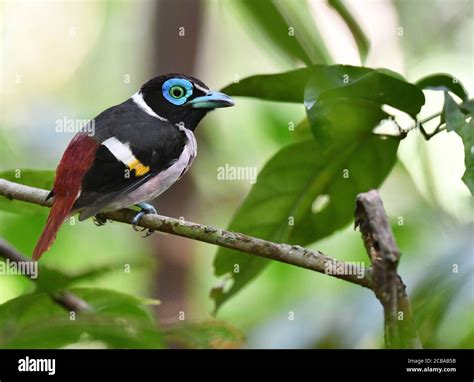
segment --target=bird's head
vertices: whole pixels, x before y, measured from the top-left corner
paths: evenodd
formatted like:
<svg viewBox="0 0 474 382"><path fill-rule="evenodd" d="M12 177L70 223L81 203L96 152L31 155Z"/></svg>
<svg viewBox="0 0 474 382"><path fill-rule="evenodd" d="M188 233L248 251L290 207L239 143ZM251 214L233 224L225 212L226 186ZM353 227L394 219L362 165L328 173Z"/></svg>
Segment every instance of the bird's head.
<svg viewBox="0 0 474 382"><path fill-rule="evenodd" d="M158 116L165 119L174 124L183 123L186 128L193 130L204 116L210 111L216 108L234 106L233 100L229 96L217 91L211 90L201 81L193 77L180 74L168 74L153 78L144 84L136 95L135 101L141 102L145 103L144 107L148 107Z"/></svg>

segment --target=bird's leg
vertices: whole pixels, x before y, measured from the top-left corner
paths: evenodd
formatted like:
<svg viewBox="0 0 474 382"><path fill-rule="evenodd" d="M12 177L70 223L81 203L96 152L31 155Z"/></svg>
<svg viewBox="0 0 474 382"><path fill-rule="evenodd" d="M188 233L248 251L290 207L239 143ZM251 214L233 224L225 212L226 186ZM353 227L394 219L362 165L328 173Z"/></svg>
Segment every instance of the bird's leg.
<svg viewBox="0 0 474 382"><path fill-rule="evenodd" d="M139 232L144 231L146 231L144 236L141 237L145 237L144 238L151 235L155 231L151 229L139 229L138 230L137 225L142 217L147 214L157 214L157 212L155 208L150 204L146 203L140 203L135 205L140 208L141 208L141 211L136 214L131 223L134 230Z"/></svg>
<svg viewBox="0 0 474 382"><path fill-rule="evenodd" d="M100 215L100 212L93 217L93 221L96 226L102 226L106 224L107 223L107 219L106 219Z"/></svg>

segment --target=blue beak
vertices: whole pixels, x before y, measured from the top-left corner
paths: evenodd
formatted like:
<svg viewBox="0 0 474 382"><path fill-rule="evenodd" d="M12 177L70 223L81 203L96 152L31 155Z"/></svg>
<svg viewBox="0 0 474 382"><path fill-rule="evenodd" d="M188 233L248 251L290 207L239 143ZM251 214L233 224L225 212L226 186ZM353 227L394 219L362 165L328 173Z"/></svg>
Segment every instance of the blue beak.
<svg viewBox="0 0 474 382"><path fill-rule="evenodd" d="M205 108L210 109L226 107L234 106L234 102L233 102L232 98L225 94L217 91L210 91L204 96L198 97L190 101L189 104L194 108Z"/></svg>

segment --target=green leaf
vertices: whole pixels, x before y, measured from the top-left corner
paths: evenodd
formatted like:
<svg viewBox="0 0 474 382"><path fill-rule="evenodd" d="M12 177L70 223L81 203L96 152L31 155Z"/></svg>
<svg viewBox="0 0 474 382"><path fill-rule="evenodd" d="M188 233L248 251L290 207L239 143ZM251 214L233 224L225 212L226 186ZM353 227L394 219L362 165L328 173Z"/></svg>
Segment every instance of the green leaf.
<svg viewBox="0 0 474 382"><path fill-rule="evenodd" d="M381 105L386 104L405 112L415 119L425 101L424 95L416 86L388 75L373 71L357 79L351 81L345 86L329 89L320 95L318 99L320 100L339 97L343 97L367 100ZM309 82L308 87L315 86L314 82ZM307 99L305 94L305 103L311 101Z"/></svg>
<svg viewBox="0 0 474 382"><path fill-rule="evenodd" d="M324 63L328 61L328 54L319 36L319 33L315 27L306 2L295 2L263 0L240 0L235 2L244 12L252 22L252 24L249 29L253 31L256 27L260 29L282 53L293 59L298 59L308 65L315 62Z"/></svg>
<svg viewBox="0 0 474 382"><path fill-rule="evenodd" d="M241 80L237 83L230 84L222 89L223 92L232 96L239 96L252 97L272 101L298 103L303 103L304 97L304 89L311 75L311 70L308 68L304 68L282 73L265 75L259 75L251 76Z"/></svg>
<svg viewBox="0 0 474 382"><path fill-rule="evenodd" d="M287 242L304 245L320 239L349 224L353 218L354 202L357 194L379 186L394 164L399 140L391 139L383 139L371 133L372 126L368 126L365 130L359 128L348 131L341 145L333 144L329 149L322 151L319 145L312 139L296 143L282 148L265 166L259 175L258 180L230 223L229 230L245 233L249 235L276 242ZM214 260L215 274L219 276L228 275L233 284L214 289L211 296L215 301L217 309L263 270L269 262L268 260L220 247ZM326 196L328 203L321 210L313 212L313 203ZM234 266L239 264L239 272L234 274ZM349 170L348 177L344 177L345 170Z"/></svg>
<svg viewBox="0 0 474 382"><path fill-rule="evenodd" d="M444 97L443 116L446 123L446 127L448 131L454 131L458 132L463 128L466 123L466 117L461 110L458 105L446 90L444 93Z"/></svg>
<svg viewBox="0 0 474 382"><path fill-rule="evenodd" d="M224 321L212 320L212 321L192 323L182 323L173 325L162 330L166 340L169 344L187 348L200 349L218 349L237 348L242 345L244 338L243 333Z"/></svg>
<svg viewBox="0 0 474 382"><path fill-rule="evenodd" d="M303 103L309 108L320 99L336 97L363 98L381 104L387 104L407 113L413 117L418 113L425 101L422 91L417 87L403 80L401 76L397 76L394 72L347 65L315 65L308 68L300 69L288 72L270 75L260 75L248 77L236 83L227 86L222 91L230 95L252 97L271 101Z"/></svg>
<svg viewBox="0 0 474 382"><path fill-rule="evenodd" d="M0 172L0 178L25 185L48 190L52 188L55 172L52 170L42 170L20 169L9 170ZM10 200L4 197L0 197L0 210L21 214L34 214L44 209L43 207L33 205L29 203L27 205L23 202L15 200Z"/></svg>
<svg viewBox="0 0 474 382"><path fill-rule="evenodd" d="M316 22L309 7L309 3L302 1L289 2L286 0L273 0L273 2L288 25L294 32L294 36L298 41L302 48L307 54L310 59L310 63L328 64L332 60L323 40L316 25Z"/></svg>
<svg viewBox="0 0 474 382"><path fill-rule="evenodd" d="M328 4L335 9L335 10L341 17L345 22L349 29L357 45L361 62L365 62L369 51L370 45L369 41L362 29L357 22L345 5L339 0L329 0Z"/></svg>
<svg viewBox="0 0 474 382"><path fill-rule="evenodd" d="M445 100L443 110L443 115L446 122L447 130L456 132L461 138L464 146L464 154L465 170L462 179L470 191L473 196L474 194L474 121L471 115L470 121L466 122L467 116L464 115L459 106L452 98L446 90L445 95Z"/></svg>
<svg viewBox="0 0 474 382"><path fill-rule="evenodd" d="M389 119L389 115L381 110L382 106L387 104L404 112L415 118L425 101L423 93L416 87L406 82L385 74L374 71L365 74L357 73L353 76L346 77L347 84L339 83L347 74L343 75L332 70L330 74L325 71L317 71L306 87L305 94L305 103L309 120L316 140L324 146L330 142L333 135L342 138L348 135L342 130L347 130L352 121L365 118L368 113L374 116L369 122L373 129L384 119ZM364 123L356 125L365 127ZM328 119L333 119L329 123Z"/></svg>
<svg viewBox="0 0 474 382"><path fill-rule="evenodd" d="M304 118L295 128L294 131L294 135L295 141L300 141L309 139L313 136L312 135L308 118Z"/></svg>
<svg viewBox="0 0 474 382"><path fill-rule="evenodd" d="M389 115L381 110L380 106L372 102L360 99L338 98L332 98L318 101L312 108L308 110L308 118L310 122L311 129L316 140L320 145L318 150L322 150L336 139L339 141L338 147L342 148L344 142L349 146L358 129L367 130L369 126L373 130L383 119L388 119Z"/></svg>
<svg viewBox="0 0 474 382"><path fill-rule="evenodd" d="M439 73L441 74L435 74L424 77L416 82L416 86L422 89L434 90L449 91L455 94L459 97L464 101L468 101L468 93L460 82L449 74Z"/></svg>
<svg viewBox="0 0 474 382"><path fill-rule="evenodd" d="M474 115L474 100L472 99L462 103L460 106L461 109L464 113Z"/></svg>
<svg viewBox="0 0 474 382"><path fill-rule="evenodd" d="M56 348L84 341L100 341L113 348L150 348L163 347L162 335L157 331L151 314L143 305L143 300L114 291L99 289L75 288L70 291L83 299L93 308L93 312L81 312L72 319L70 313L63 308L53 302L47 293L35 293L21 296L0 305L0 348Z"/></svg>
<svg viewBox="0 0 474 382"><path fill-rule="evenodd" d="M329 66L321 65L314 65L308 68L299 69L287 72L267 75L259 75L251 76L229 85L221 90L227 94L234 96L239 96L252 97L272 101L298 103L303 103L305 96L305 88L311 78L316 78L321 89L324 90L346 85L347 81L351 82L372 71L372 69L346 65L333 65Z"/></svg>

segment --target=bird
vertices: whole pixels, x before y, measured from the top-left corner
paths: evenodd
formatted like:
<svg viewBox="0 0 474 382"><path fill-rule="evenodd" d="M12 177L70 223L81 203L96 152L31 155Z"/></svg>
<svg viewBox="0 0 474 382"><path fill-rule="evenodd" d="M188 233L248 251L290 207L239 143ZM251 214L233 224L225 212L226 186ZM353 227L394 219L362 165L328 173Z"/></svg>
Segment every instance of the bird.
<svg viewBox="0 0 474 382"><path fill-rule="evenodd" d="M52 189L45 199L53 198L52 205L43 230L33 251L32 260L38 260L51 247L62 224L73 214L79 213L79 222L94 216L97 225L103 225L106 221L100 216L101 212L112 211L133 206L141 208L132 221L134 230L144 214L157 214L156 209L149 203L169 188L185 174L192 164L197 154L197 145L194 131L201 120L213 109L234 106L231 96L211 89L200 80L188 75L172 73L155 77L144 83L136 93L124 102L104 110L80 130L68 144L57 167ZM147 235L154 231L148 230Z"/></svg>

